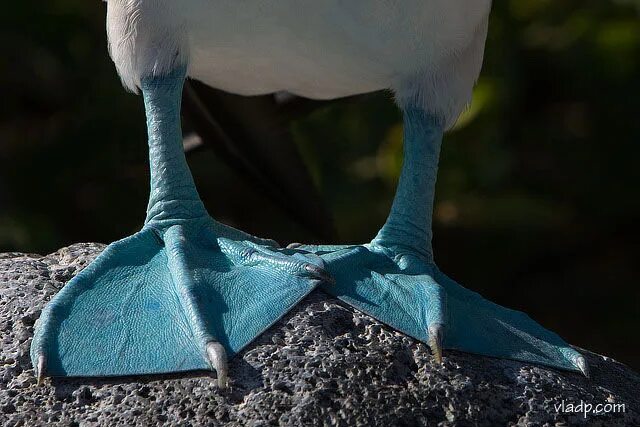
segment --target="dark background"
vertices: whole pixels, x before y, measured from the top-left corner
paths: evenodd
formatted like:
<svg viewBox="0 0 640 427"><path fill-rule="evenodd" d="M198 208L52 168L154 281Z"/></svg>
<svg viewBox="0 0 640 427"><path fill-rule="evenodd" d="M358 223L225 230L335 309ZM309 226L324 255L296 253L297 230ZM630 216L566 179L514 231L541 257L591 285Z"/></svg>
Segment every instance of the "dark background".
<svg viewBox="0 0 640 427"><path fill-rule="evenodd" d="M438 185L435 220L435 252L441 268L466 286L503 305L523 310L570 342L610 356L640 369L640 267L640 233L637 225L640 218L640 7L632 1L576 0L498 0L493 7L485 65L472 105L445 139ZM141 99L123 90L107 52L104 30L105 4L94 0L13 1L3 5L0 30L3 48L0 64L0 250L46 253L79 241L111 242L134 232L143 224L148 188L146 133ZM401 122L390 95L381 93L360 102L336 103L293 123L292 131L314 179L335 220L341 242L364 242L370 240L384 221L392 199L401 164ZM294 224L285 212L251 188L209 150L199 150L188 156L201 194L210 212L219 220L283 243L314 240L308 230Z"/></svg>

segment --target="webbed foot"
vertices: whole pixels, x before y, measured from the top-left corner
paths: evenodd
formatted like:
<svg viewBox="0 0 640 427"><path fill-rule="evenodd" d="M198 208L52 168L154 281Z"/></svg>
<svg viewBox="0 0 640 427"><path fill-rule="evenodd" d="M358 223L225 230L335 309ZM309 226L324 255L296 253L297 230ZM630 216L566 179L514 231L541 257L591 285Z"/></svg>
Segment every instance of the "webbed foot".
<svg viewBox="0 0 640 427"><path fill-rule="evenodd" d="M37 324L32 350L32 358L40 376L105 376L160 373L194 370L216 369L221 387L225 385L227 356L232 356L287 312L321 282L330 280L321 259L315 255L296 253L248 240L237 240L238 236L224 237L225 229L210 219L206 218L168 227L164 232L148 226L134 235L109 245L94 262L64 287L47 306Z"/></svg>
<svg viewBox="0 0 640 427"><path fill-rule="evenodd" d="M588 376L588 369L584 357L568 345L556 334L542 327L524 313L500 306L485 299L480 295L463 287L442 273L433 261L416 253L401 252L381 246L375 242L371 244L348 246L299 246L295 250L316 254L324 260L329 271L336 281L335 285L323 287L325 291L386 324L429 345L435 357L441 360L443 348L490 356L530 362L570 370L579 371Z"/></svg>
<svg viewBox="0 0 640 427"><path fill-rule="evenodd" d="M441 272L435 264L431 245L433 205L440 149L445 123L441 116L425 110L422 106L409 102L404 107L404 160L396 194L387 220L370 244L349 246L298 246L296 250L305 253L314 253L322 258L337 284L325 290L349 304L396 329L430 345L436 359L442 359L442 349L454 349L477 354L518 360L588 373L585 359L553 332L548 331L523 313L502 307L461 286Z"/></svg>
<svg viewBox="0 0 640 427"><path fill-rule="evenodd" d="M227 356L232 356L286 313L322 281L331 281L320 257L278 248L275 242L256 238L216 222L209 216L198 195L183 152L180 118L180 101L186 68L180 67L165 76L148 77L141 81L148 119L151 189L145 225L140 232L112 244L89 266L65 286L44 309L37 323L31 348L31 359L40 380L46 375L63 376L110 376L163 373L214 368L217 372L220 385L226 385Z"/></svg>

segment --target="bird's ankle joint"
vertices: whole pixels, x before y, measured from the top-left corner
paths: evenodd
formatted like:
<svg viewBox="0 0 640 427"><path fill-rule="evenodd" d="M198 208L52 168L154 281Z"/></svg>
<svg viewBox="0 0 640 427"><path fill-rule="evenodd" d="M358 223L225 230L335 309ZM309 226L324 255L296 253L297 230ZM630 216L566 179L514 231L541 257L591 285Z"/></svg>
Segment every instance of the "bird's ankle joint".
<svg viewBox="0 0 640 427"><path fill-rule="evenodd" d="M373 251L381 253L389 258L403 270L412 268L418 265L422 266L434 264L434 257L431 248L420 248L398 244L390 244L376 239L371 242L370 247Z"/></svg>

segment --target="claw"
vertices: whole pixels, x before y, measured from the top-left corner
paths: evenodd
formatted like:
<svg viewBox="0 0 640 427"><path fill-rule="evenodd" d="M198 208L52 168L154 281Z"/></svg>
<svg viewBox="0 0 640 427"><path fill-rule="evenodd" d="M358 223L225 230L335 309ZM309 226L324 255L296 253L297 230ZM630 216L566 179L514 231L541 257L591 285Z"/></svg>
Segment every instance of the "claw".
<svg viewBox="0 0 640 427"><path fill-rule="evenodd" d="M583 374L586 378L590 378L589 366L584 356L580 355L575 358L574 362L576 366Z"/></svg>
<svg viewBox="0 0 640 427"><path fill-rule="evenodd" d="M444 329L444 325L440 323L435 323L428 326L429 341L429 345L434 355L435 360L439 363L443 362L442 354L443 342Z"/></svg>
<svg viewBox="0 0 640 427"><path fill-rule="evenodd" d="M38 355L37 369L36 367L37 373L37 386L41 386L44 380L46 368L45 356L44 355L40 355L39 357Z"/></svg>
<svg viewBox="0 0 640 427"><path fill-rule="evenodd" d="M332 285L335 284L335 280L331 274L326 270L311 263L307 263L304 267L306 271L312 275L315 278L321 281Z"/></svg>
<svg viewBox="0 0 640 427"><path fill-rule="evenodd" d="M216 370L218 379L218 387L224 390L227 386L228 378L228 365L226 352L223 346L219 342L211 341L206 345L206 350L209 362L214 369Z"/></svg>
<svg viewBox="0 0 640 427"><path fill-rule="evenodd" d="M301 243L290 243L287 247L287 249L295 249L300 247L303 246Z"/></svg>

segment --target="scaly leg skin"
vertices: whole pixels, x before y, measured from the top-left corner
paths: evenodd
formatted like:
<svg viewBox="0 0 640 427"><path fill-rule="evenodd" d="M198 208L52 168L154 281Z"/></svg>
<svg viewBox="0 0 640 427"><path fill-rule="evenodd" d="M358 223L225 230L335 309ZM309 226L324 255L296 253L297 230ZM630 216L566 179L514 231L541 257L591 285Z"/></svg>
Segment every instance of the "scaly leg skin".
<svg viewBox="0 0 640 427"><path fill-rule="evenodd" d="M336 282L335 286L324 288L329 293L386 324L419 340L429 344L436 359L441 360L443 347L477 354L524 361L589 374L585 358L563 341L558 335L543 328L524 313L504 308L461 286L441 272L434 262L431 245L431 226L436 175L443 130L442 122L418 108L409 107L404 110L404 162L399 184L389 217L375 239L369 245L331 246L289 245L301 253L314 253L323 259Z"/></svg>
<svg viewBox="0 0 640 427"><path fill-rule="evenodd" d="M331 281L322 260L314 254L304 254L278 248L275 242L256 238L216 222L209 217L197 193L183 153L180 123L180 103L185 70L179 69L167 76L144 79L142 85L148 121L151 174L151 191L145 224L140 232L112 244L90 265L64 287L45 308L36 326L30 355L40 381L45 376L113 376L162 373L209 369L217 370L219 384L224 387L227 381L227 355L232 356L285 314L320 283Z"/></svg>

